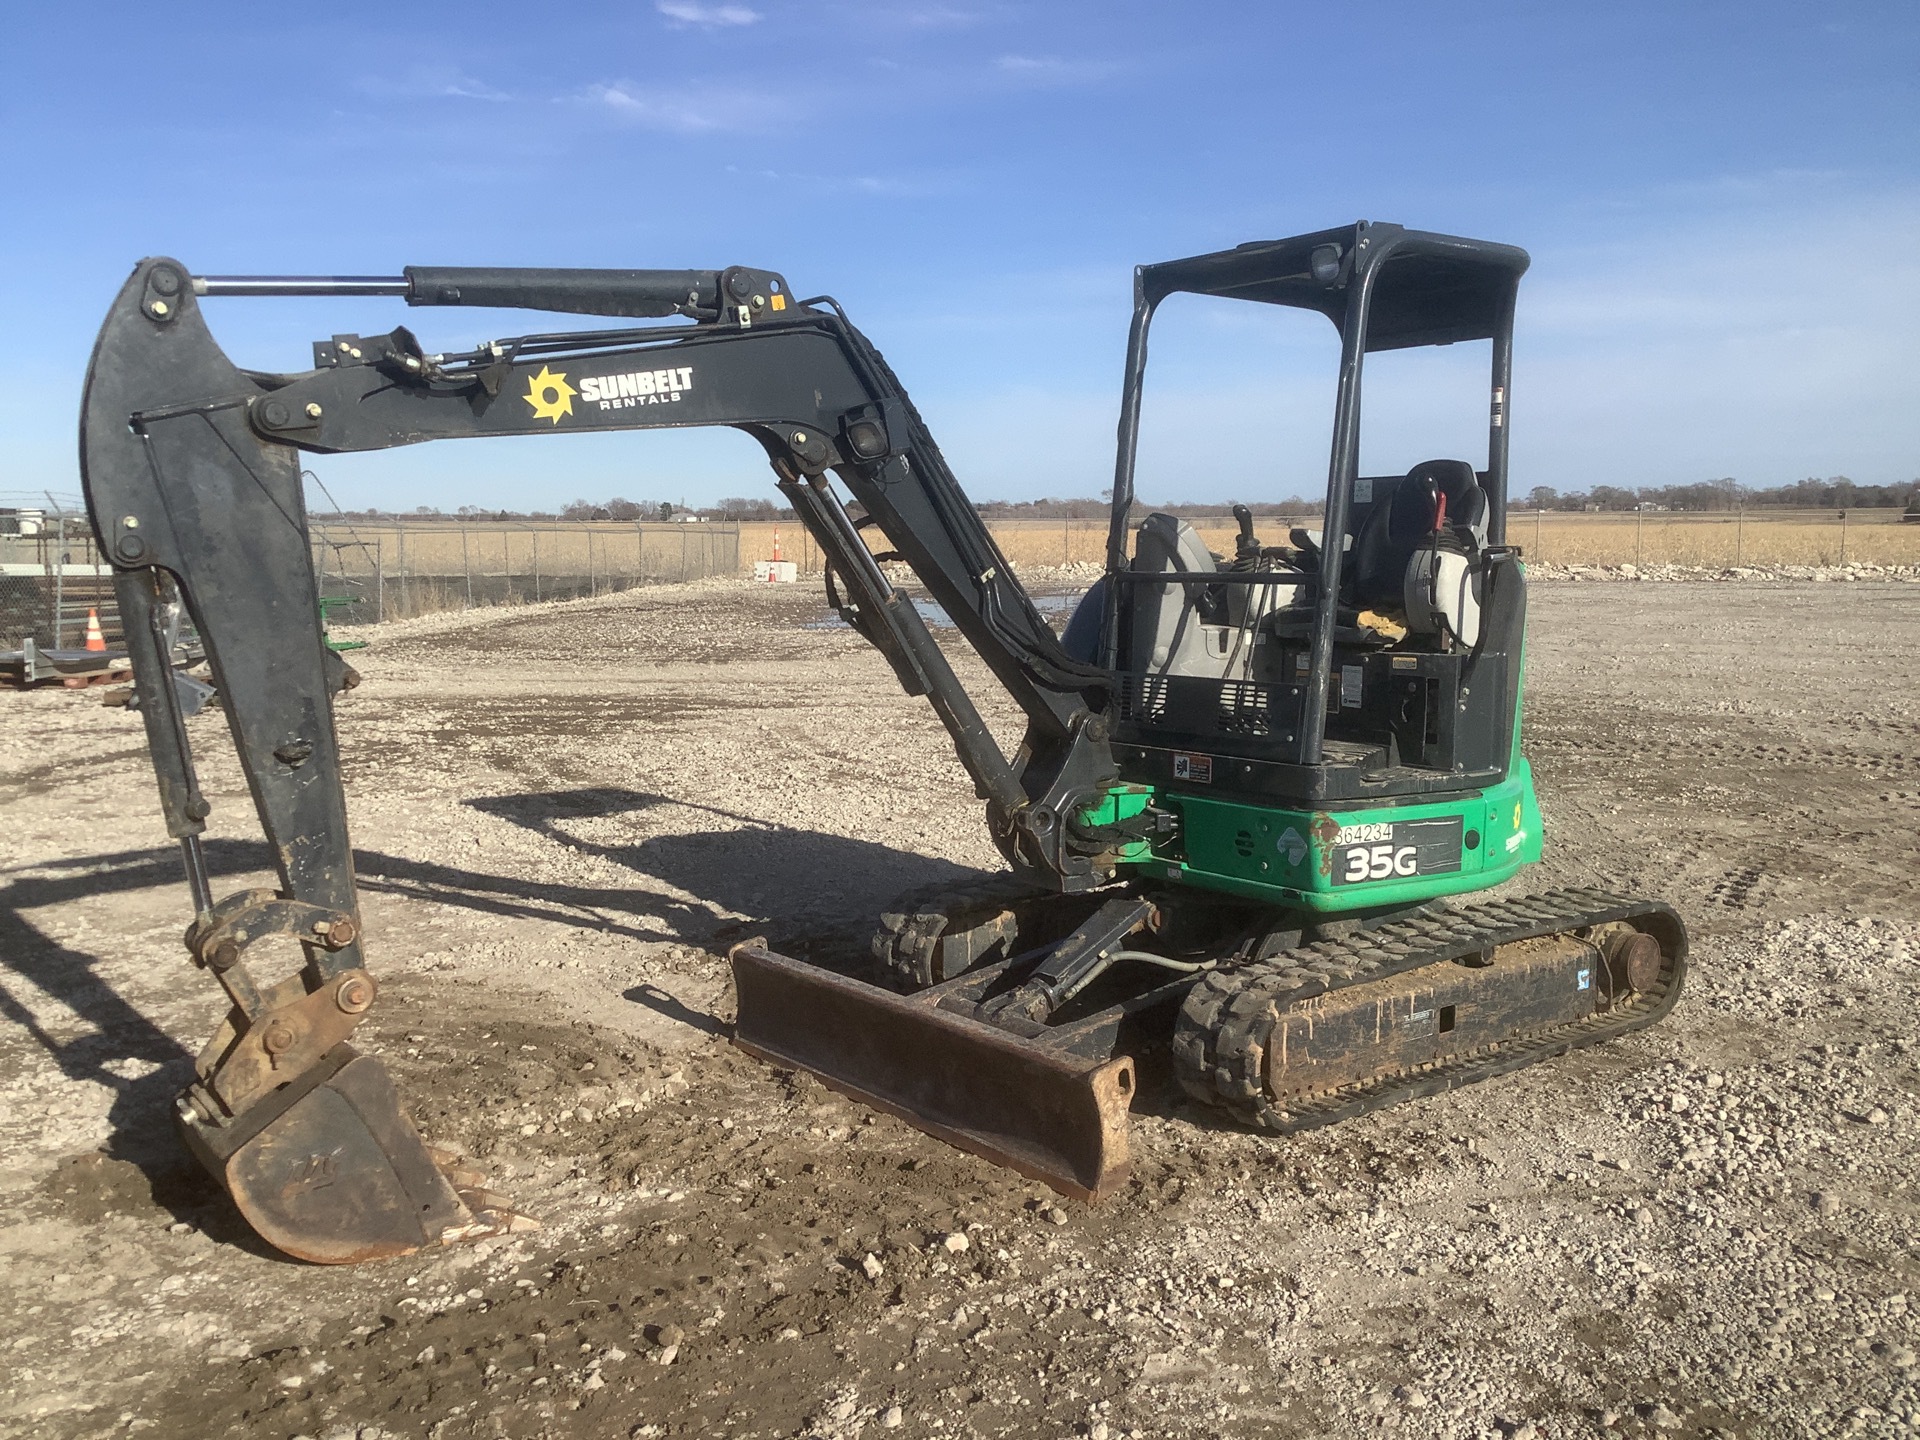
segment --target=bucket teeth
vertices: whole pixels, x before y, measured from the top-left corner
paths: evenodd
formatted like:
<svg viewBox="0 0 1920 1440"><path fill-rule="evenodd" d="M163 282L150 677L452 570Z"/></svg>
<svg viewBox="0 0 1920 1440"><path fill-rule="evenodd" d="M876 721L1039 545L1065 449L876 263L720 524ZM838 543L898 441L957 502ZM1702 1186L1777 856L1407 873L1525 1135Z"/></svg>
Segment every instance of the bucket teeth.
<svg viewBox="0 0 1920 1440"><path fill-rule="evenodd" d="M190 1110L182 1113L183 1137L199 1159L221 1180L245 1218L264 1239L289 1255L316 1263L348 1264L403 1255L431 1245L457 1243L536 1228L533 1221L481 1186L484 1178L452 1152L424 1145L401 1103L394 1083L380 1062L341 1043L302 1076L226 1124L209 1124Z"/></svg>
<svg viewBox="0 0 1920 1440"><path fill-rule="evenodd" d="M473 1216L478 1233L456 1237L461 1240L485 1238L490 1235L513 1233L528 1233L542 1228L537 1219L513 1208L505 1197L496 1192L475 1186L457 1186L457 1194ZM452 1243L444 1234L442 1243Z"/></svg>
<svg viewBox="0 0 1920 1440"><path fill-rule="evenodd" d="M467 1164L459 1153L429 1144L426 1148L429 1157L440 1172L461 1194L464 1199L468 1190L477 1190L485 1184L486 1173Z"/></svg>

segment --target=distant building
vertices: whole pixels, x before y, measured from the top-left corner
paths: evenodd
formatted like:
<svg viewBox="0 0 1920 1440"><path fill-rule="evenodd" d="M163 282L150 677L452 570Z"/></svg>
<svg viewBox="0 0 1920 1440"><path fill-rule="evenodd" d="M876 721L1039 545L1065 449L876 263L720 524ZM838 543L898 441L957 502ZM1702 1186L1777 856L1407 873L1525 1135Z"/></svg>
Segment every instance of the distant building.
<svg viewBox="0 0 1920 1440"><path fill-rule="evenodd" d="M0 508L0 536L17 536L28 537L39 536L46 532L46 518L44 510L32 508Z"/></svg>

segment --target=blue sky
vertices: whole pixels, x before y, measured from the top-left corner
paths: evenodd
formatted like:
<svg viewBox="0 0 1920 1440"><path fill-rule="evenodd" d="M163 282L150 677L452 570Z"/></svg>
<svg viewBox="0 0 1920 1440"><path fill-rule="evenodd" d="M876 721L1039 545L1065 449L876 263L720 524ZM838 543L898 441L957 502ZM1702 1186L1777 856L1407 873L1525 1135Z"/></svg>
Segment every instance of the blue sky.
<svg viewBox="0 0 1920 1440"><path fill-rule="evenodd" d="M73 429L86 356L104 307L139 256L172 253L200 273L393 273L407 263L779 268L803 293L832 292L896 365L970 492L983 499L1095 493L1107 484L1133 264L1370 218L1518 243L1535 257L1522 293L1513 420L1516 485L1669 484L1730 475L1756 487L1840 472L1873 484L1920 477L1920 7L1886 4L1000 4L955 0L639 0L619 5L519 3L452 6L46 6L13 27L0 66L0 140L13 204L1 232L0 490L76 490ZM1331 342L1314 318L1192 303L1170 303L1158 330L1144 453L1152 498L1277 498L1323 485ZM773 493L756 446L728 431L434 445L316 465L344 504L548 507L578 496L701 500ZM412 324L433 349L543 325L535 316L409 310L394 301L209 301L209 320L240 364L297 370L314 337ZM1370 400L1369 469L1483 447L1478 356L1433 354L1427 372L1381 367Z"/></svg>

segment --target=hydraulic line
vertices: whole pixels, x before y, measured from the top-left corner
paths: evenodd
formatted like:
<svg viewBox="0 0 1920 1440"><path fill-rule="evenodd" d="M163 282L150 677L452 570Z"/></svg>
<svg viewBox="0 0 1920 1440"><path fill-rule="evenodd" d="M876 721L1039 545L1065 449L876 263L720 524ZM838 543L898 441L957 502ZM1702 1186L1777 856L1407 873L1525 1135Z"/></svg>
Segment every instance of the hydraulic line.
<svg viewBox="0 0 1920 1440"><path fill-rule="evenodd" d="M1150 952L1127 949L1109 951L1094 965L1064 988L1053 1001L1056 1006L1066 1003L1084 990L1115 964L1124 961L1144 963L1183 974L1195 974L1217 968L1218 961L1187 962L1176 960Z"/></svg>
<svg viewBox="0 0 1920 1440"><path fill-rule="evenodd" d="M1184 962L1150 952L1131 950L1113 951L1108 958L1114 961L1131 961L1149 964L1181 973L1196 973L1217 967L1218 961Z"/></svg>

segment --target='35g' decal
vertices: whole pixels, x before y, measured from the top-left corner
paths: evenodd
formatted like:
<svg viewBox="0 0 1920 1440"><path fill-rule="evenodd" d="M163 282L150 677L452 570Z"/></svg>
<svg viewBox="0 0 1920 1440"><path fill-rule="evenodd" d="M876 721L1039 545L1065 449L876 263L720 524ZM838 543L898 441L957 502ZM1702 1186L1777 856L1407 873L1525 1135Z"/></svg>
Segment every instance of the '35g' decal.
<svg viewBox="0 0 1920 1440"><path fill-rule="evenodd" d="M1407 877L1418 873L1417 849L1412 844L1396 847L1389 842L1370 846L1351 846L1345 852L1345 869L1341 878L1344 883L1386 879L1394 876Z"/></svg>
<svg viewBox="0 0 1920 1440"><path fill-rule="evenodd" d="M1454 816L1431 819L1345 827L1342 833L1353 834L1358 842L1336 846L1332 854L1331 881L1338 886L1456 872L1462 868L1462 818Z"/></svg>

